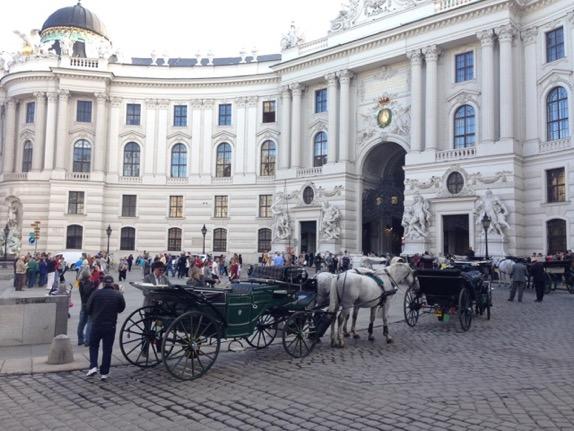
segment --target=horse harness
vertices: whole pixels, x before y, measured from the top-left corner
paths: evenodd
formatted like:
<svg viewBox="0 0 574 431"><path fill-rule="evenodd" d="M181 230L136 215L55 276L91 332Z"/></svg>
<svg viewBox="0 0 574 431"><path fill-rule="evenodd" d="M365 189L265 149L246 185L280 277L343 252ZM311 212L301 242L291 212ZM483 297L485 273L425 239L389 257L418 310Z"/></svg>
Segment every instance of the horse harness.
<svg viewBox="0 0 574 431"><path fill-rule="evenodd" d="M383 285L383 281L373 273L373 274L366 273L362 273L357 269L353 269L354 272L359 275L366 276L374 280L381 289L382 292L378 299L379 301L377 306L384 306L386 302L387 297L394 295L399 289L398 285L385 267L384 271L385 275L387 275L391 283L393 289L390 291L386 291ZM346 284L346 280L348 271L345 271L342 290L344 295ZM341 303L341 298L337 289L338 302ZM337 281L341 275L342 274L337 274Z"/></svg>

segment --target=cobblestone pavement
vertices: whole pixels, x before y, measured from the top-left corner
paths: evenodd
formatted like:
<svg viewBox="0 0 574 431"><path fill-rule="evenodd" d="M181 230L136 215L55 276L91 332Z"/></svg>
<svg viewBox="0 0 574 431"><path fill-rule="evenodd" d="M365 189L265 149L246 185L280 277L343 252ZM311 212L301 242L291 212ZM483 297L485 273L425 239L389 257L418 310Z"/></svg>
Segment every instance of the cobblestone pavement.
<svg viewBox="0 0 574 431"><path fill-rule="evenodd" d="M81 372L0 377L0 428L4 430L123 430L257 430L415 430L509 430L574 429L574 336L573 325L574 295L553 292L542 304L534 304L532 293L527 293L523 304L507 303L507 290L495 291L495 305L492 321L477 317L468 333L459 333L453 321L444 324L427 315L414 330L400 322L391 326L395 344L385 344L379 327L375 343L367 342L364 331L362 339L349 342L347 349L332 349L324 342L308 357L302 360L291 360L278 344L265 351L248 350L240 353L222 353L214 366L205 377L193 382L177 382L162 369L140 370L126 366L113 368L110 380L89 379Z"/></svg>

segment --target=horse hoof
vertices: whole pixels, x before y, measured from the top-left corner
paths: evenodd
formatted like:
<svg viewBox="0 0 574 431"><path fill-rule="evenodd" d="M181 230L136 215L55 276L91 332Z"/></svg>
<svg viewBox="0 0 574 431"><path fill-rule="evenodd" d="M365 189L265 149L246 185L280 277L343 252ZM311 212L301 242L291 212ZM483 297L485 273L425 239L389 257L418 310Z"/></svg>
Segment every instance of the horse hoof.
<svg viewBox="0 0 574 431"><path fill-rule="evenodd" d="M375 340L374 336L369 336L368 339L370 341L374 341Z"/></svg>
<svg viewBox="0 0 574 431"><path fill-rule="evenodd" d="M335 348L338 347L338 343L337 342L332 340L331 343L331 348Z"/></svg>
<svg viewBox="0 0 574 431"><path fill-rule="evenodd" d="M344 333L344 337L347 338L351 335L348 333Z"/></svg>
<svg viewBox="0 0 574 431"><path fill-rule="evenodd" d="M387 344L392 344L393 343L393 339L388 339L386 340Z"/></svg>
<svg viewBox="0 0 574 431"><path fill-rule="evenodd" d="M355 339L360 339L360 335L358 334L354 334L353 337Z"/></svg>

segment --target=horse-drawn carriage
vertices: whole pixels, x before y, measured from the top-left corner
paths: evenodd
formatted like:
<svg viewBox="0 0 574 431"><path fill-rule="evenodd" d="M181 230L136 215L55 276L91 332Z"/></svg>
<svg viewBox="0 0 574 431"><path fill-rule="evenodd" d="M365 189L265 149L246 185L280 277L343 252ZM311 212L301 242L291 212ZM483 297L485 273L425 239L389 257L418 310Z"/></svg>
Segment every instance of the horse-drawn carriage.
<svg viewBox="0 0 574 431"><path fill-rule="evenodd" d="M213 365L219 353L222 341L239 342L244 340L252 346L260 349L269 346L282 328L282 343L286 352L293 357L303 357L309 354L328 327L331 319L328 313L314 307L316 291L312 282L304 277L300 269L280 269L281 274L269 274L281 280L267 278L251 279L247 282L233 283L228 289L192 288L180 285L160 286L132 283L133 287L143 290L153 304L135 311L124 321L120 334L120 347L124 356L131 364L144 368L153 367L162 362L170 373L179 379L190 380L200 377ZM260 272L257 276L266 276Z"/></svg>
<svg viewBox="0 0 574 431"><path fill-rule="evenodd" d="M406 323L412 327L416 325L421 314L434 314L441 321L448 321L452 315L457 317L462 332L470 329L474 312L481 315L486 314L486 318L490 320L492 301L492 295L490 283L484 280L483 274L479 271L463 271L459 269L449 269L447 270L420 270L415 272L419 285L410 287L405 293L404 302L404 315Z"/></svg>

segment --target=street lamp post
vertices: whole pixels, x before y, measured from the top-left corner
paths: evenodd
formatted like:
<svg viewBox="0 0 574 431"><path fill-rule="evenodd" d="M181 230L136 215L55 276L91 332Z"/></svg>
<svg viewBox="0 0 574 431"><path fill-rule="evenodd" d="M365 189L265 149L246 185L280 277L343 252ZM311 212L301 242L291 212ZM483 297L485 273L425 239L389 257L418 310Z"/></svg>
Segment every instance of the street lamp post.
<svg viewBox="0 0 574 431"><path fill-rule="evenodd" d="M109 256L109 249L110 241L110 237L112 233L112 229L110 225L108 225L107 229L106 227L107 241L107 248L106 255Z"/></svg>
<svg viewBox="0 0 574 431"><path fill-rule="evenodd" d="M3 229L4 237L4 260L8 260L7 252L7 248L8 236L10 232L10 228L8 222Z"/></svg>
<svg viewBox="0 0 574 431"><path fill-rule="evenodd" d="M205 255L205 241L207 230L206 225L205 227L205 223L201 229L201 232L203 237L203 241L202 254Z"/></svg>
<svg viewBox="0 0 574 431"><path fill-rule="evenodd" d="M490 226L491 222L491 219L485 214L482 219L481 223L483 227L485 235L485 258L489 260L488 249L488 230Z"/></svg>

